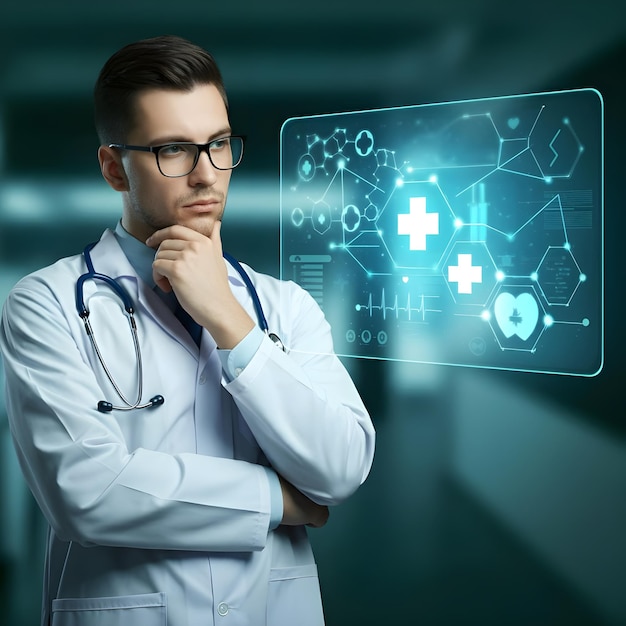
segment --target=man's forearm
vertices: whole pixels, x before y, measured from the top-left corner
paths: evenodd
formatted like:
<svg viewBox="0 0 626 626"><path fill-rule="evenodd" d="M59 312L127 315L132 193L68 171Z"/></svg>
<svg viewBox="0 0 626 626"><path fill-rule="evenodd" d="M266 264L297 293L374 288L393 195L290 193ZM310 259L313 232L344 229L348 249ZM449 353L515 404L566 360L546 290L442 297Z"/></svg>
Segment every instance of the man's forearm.
<svg viewBox="0 0 626 626"><path fill-rule="evenodd" d="M279 477L283 499L283 513L282 524L287 525L308 525L314 527L320 527L325 525L329 516L329 510L327 506L317 504L308 498L299 491L290 483L280 476Z"/></svg>

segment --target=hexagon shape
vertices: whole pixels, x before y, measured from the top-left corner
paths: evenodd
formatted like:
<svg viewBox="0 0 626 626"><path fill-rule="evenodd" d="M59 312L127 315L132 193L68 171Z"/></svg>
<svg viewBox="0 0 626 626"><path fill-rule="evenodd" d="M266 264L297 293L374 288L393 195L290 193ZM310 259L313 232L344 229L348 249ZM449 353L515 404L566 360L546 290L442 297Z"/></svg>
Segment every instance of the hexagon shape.
<svg viewBox="0 0 626 626"><path fill-rule="evenodd" d="M444 280L451 293L453 300L459 304L477 305L485 306L491 294L498 284L498 280L496 275L497 267L485 243L481 242L456 241L450 250L443 263L441 268Z"/></svg>
<svg viewBox="0 0 626 626"><path fill-rule="evenodd" d="M584 277L569 247L555 247L551 246L546 251L537 268L535 278L539 287L547 302L551 305L559 305L568 306Z"/></svg>
<svg viewBox="0 0 626 626"><path fill-rule="evenodd" d="M513 350L534 353L540 338L548 326L546 313L538 293L533 284L509 283L505 282L499 285L488 311L489 324L502 351Z"/></svg>
<svg viewBox="0 0 626 626"><path fill-rule="evenodd" d="M331 210L328 204L323 201L317 201L313 207L311 217L314 230L322 235L328 231L331 225L332 219Z"/></svg>
<svg viewBox="0 0 626 626"><path fill-rule="evenodd" d="M434 270L438 268L444 253L455 232L454 223L454 214L436 181L414 181L397 185L391 193L376 222L384 244L397 268Z"/></svg>
<svg viewBox="0 0 626 626"><path fill-rule="evenodd" d="M557 118L548 111L540 116L529 137L529 144L534 157L542 172L545 177L569 177L573 172L583 151L583 147L568 118Z"/></svg>
<svg viewBox="0 0 626 626"><path fill-rule="evenodd" d="M378 218L379 212L378 207L370 202L364 211L364 217L369 221L374 221Z"/></svg>

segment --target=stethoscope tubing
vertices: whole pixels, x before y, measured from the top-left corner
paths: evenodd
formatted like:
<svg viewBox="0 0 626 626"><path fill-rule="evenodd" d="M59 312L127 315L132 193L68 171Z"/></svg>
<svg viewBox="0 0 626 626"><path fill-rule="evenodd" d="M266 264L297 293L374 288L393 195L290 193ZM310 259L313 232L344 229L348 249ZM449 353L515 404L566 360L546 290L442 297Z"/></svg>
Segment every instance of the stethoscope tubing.
<svg viewBox="0 0 626 626"><path fill-rule="evenodd" d="M243 281L252 300L258 321L259 327L267 334L269 334L269 328L258 293L252 281L240 262L227 252L223 252L223 256L226 261L229 262L238 273Z"/></svg>
<svg viewBox="0 0 626 626"><path fill-rule="evenodd" d="M77 279L75 293L75 301L78 314L82 320L88 337L100 364L119 398L123 402L123 406L116 406L105 400L99 401L97 407L100 412L106 413L114 410L129 411L135 409L151 408L162 405L165 401L162 395L155 395L148 402L142 403L141 399L143 394L143 364L132 299L127 291L116 279L95 271L91 255L91 251L96 244L91 242L83 251L87 271ZM130 402L120 388L107 365L97 343L89 318L90 312L84 301L84 283L88 280L101 281L114 291L122 302L127 315L133 341L136 360L136 372L138 383L138 390L135 402ZM259 326L281 350L286 351L281 339L274 333L269 333L269 328L258 293L251 279L241 264L231 255L224 252L223 257L237 272L243 281L252 300Z"/></svg>
<svg viewBox="0 0 626 626"><path fill-rule="evenodd" d="M257 290L249 276L239 261L227 252L223 252L224 259L230 263L238 273L245 284L248 292L253 302L258 321L259 326L263 331L274 343L278 347L285 353L286 349L280 338L274 333L269 331L269 327Z"/></svg>

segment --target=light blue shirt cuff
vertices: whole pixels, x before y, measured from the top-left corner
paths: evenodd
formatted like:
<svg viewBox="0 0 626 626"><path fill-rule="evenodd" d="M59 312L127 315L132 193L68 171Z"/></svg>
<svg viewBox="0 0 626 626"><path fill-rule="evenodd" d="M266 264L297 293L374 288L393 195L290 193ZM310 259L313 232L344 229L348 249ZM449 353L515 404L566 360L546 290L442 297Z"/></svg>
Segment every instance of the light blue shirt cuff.
<svg viewBox="0 0 626 626"><path fill-rule="evenodd" d="M217 350L221 362L224 373L229 382L238 377L248 365L258 350L264 338L264 333L257 325L231 350Z"/></svg>
<svg viewBox="0 0 626 626"><path fill-rule="evenodd" d="M283 502L282 491L278 477L275 471L266 467L265 469L267 474L270 486L270 502L271 506L270 515L270 523L269 530L273 530L279 526L282 520L283 514Z"/></svg>

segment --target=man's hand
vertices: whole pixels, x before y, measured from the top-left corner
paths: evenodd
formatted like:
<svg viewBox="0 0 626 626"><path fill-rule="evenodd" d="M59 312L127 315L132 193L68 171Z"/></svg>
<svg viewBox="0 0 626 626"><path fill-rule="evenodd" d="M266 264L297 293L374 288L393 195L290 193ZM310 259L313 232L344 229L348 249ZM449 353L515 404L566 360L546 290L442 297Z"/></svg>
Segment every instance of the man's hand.
<svg viewBox="0 0 626 626"><path fill-rule="evenodd" d="M189 228L179 225L171 226L157 231L146 241L147 245L157 250L153 264L153 276L157 285L164 291L174 291L180 304L196 322L207 329L215 340L219 348L232 349L243 339L254 326L254 322L233 295L228 280L227 268L222 256L222 248L220 234L221 222L216 221L209 238Z"/></svg>
<svg viewBox="0 0 626 626"><path fill-rule="evenodd" d="M281 524L293 526L302 525L306 525L318 528L325 525L329 516L329 510L327 506L317 504L308 498L298 490L294 486L279 475L279 479L283 497L283 516Z"/></svg>

